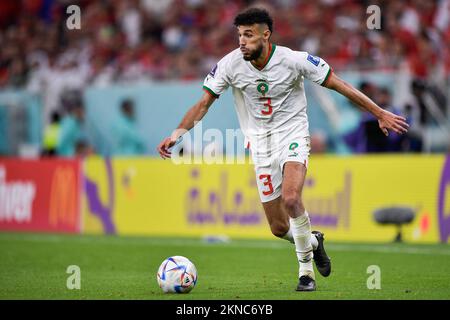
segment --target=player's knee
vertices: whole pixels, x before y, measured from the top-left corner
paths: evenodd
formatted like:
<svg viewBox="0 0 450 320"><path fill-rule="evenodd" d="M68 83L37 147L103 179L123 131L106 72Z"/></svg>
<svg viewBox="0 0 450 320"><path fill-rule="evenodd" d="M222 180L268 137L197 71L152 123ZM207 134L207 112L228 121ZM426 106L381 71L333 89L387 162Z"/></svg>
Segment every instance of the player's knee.
<svg viewBox="0 0 450 320"><path fill-rule="evenodd" d="M298 195L294 194L289 194L282 197L282 201L283 205L288 212L294 212L299 210L301 205L300 198Z"/></svg>
<svg viewBox="0 0 450 320"><path fill-rule="evenodd" d="M286 234L289 230L289 224L286 222L277 221L270 224L271 231L274 236L278 237L282 237L286 235Z"/></svg>

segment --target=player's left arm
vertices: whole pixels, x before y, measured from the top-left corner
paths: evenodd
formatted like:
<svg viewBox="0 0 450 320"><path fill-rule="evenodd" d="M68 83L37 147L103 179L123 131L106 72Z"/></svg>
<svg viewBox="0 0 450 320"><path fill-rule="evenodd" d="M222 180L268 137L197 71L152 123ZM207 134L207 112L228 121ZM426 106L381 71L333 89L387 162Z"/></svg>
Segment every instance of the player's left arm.
<svg viewBox="0 0 450 320"><path fill-rule="evenodd" d="M388 111L381 108L362 92L340 78L333 72L332 72L322 85L330 89L333 89L346 97L361 108L373 114L378 119L379 127L387 137L389 129L399 134L407 133L409 127L404 117L396 115Z"/></svg>

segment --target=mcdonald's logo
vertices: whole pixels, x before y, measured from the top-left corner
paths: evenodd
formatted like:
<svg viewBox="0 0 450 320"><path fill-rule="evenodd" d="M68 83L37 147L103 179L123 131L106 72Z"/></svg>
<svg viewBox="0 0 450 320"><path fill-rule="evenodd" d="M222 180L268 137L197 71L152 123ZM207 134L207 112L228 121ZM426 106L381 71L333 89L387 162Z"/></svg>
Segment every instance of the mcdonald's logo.
<svg viewBox="0 0 450 320"><path fill-rule="evenodd" d="M52 178L51 185L49 216L49 224L54 227L59 227L64 226L74 230L77 226L78 210L78 200L79 193L76 173L73 167L65 166L58 166L55 170Z"/></svg>

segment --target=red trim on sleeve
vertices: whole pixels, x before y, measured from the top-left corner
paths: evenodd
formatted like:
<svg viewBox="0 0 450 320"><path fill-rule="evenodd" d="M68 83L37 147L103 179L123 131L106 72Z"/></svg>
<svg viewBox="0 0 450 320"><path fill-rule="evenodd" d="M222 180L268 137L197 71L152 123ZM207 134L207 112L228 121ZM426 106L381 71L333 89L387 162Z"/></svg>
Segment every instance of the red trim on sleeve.
<svg viewBox="0 0 450 320"><path fill-rule="evenodd" d="M325 86L330 77L333 72L334 72L332 67L330 65L330 68L324 80L321 85L324 86Z"/></svg>
<svg viewBox="0 0 450 320"><path fill-rule="evenodd" d="M204 91L208 92L211 96L215 98L219 98L220 95L215 94L211 89L204 85L203 88Z"/></svg>

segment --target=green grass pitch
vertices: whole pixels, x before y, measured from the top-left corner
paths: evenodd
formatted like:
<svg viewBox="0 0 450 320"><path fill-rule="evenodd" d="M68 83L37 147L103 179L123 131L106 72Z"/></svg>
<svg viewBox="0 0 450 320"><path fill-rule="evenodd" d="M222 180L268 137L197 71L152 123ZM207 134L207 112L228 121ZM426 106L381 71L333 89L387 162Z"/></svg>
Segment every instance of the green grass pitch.
<svg viewBox="0 0 450 320"><path fill-rule="evenodd" d="M358 244L325 242L328 253L332 259L332 274L326 279L316 273L318 291L306 293L294 291L297 281L297 264L293 246L284 240L233 240L229 243L207 243L199 239L132 237L74 235L54 235L19 233L0 233L0 299L181 299L246 300L273 299L277 300L334 299L450 299L450 245L372 244ZM161 262L171 255L183 255L192 260L198 269L198 284L190 294L163 294L157 285L156 272ZM81 270L81 290L67 290L66 283L69 276L66 272L68 265L78 265ZM381 290L371 290L367 289L367 267L375 264L381 269Z"/></svg>

